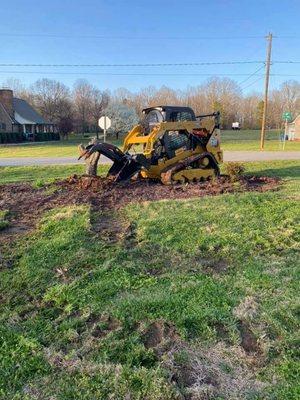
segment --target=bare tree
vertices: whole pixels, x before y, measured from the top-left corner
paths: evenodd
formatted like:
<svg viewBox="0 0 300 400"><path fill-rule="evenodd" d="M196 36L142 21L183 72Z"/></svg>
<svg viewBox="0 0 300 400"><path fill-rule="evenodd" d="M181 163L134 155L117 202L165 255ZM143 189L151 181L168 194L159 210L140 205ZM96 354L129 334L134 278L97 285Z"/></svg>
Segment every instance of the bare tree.
<svg viewBox="0 0 300 400"><path fill-rule="evenodd" d="M37 108L47 121L54 123L59 123L60 118L66 113L66 108L70 106L70 91L65 85L60 82L53 80L46 79L42 79L35 82L30 88L33 97L33 101L36 108Z"/></svg>
<svg viewBox="0 0 300 400"><path fill-rule="evenodd" d="M158 105L186 105L192 107L197 115L215 110L220 110L222 114L222 124L224 128L231 127L231 123L236 120L240 121L245 128L254 129L259 128L261 103L262 97L260 93L252 93L248 95L243 95L239 86L235 81L225 78L212 77L200 85L188 87L184 90L175 90L166 86L157 89L153 86L145 87L134 93L125 88L119 88L110 95L108 91L102 91L85 80L80 80L75 83L72 93L63 83L54 80L40 79L28 88L24 86L20 80L12 78L7 79L1 85L12 88L15 96L23 98L36 107L41 114L48 120L70 130L71 125L79 132L97 131L98 127L97 121L103 114L111 97L113 105L119 104L115 108L120 109L120 104L135 110L140 119L142 115L142 108ZM279 88L270 91L267 120L267 126L279 129L282 125L282 111L290 111L295 118L300 112L300 84L297 80L285 81Z"/></svg>
<svg viewBox="0 0 300 400"><path fill-rule="evenodd" d="M260 127L259 124L257 112L259 102L261 101L261 96L255 92L244 97L241 101L239 109L239 119L242 124L242 127L248 129L257 129Z"/></svg>
<svg viewBox="0 0 300 400"><path fill-rule="evenodd" d="M299 82L294 80L290 80L285 82L281 85L280 90L282 94L283 99L282 100L286 111L288 111L295 115L297 113L300 111L300 84Z"/></svg>
<svg viewBox="0 0 300 400"><path fill-rule="evenodd" d="M74 86L73 94L73 98L75 110L77 130L83 134L89 130L89 123L91 119L92 94L94 89L92 85L88 81L84 80L78 80Z"/></svg>

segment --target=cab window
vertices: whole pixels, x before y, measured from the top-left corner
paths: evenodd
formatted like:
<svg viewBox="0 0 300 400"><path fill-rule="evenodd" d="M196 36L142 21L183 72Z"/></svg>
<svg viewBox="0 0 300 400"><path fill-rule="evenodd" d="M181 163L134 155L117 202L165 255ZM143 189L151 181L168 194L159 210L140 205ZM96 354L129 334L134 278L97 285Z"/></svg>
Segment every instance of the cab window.
<svg viewBox="0 0 300 400"><path fill-rule="evenodd" d="M193 117L191 113L187 111L175 111L170 114L170 121L174 122L179 121L192 121L193 119Z"/></svg>
<svg viewBox="0 0 300 400"><path fill-rule="evenodd" d="M147 134L149 134L155 125L163 121L163 117L161 113L160 112L156 110L152 110L146 115L142 123L142 124L144 128L144 132Z"/></svg>

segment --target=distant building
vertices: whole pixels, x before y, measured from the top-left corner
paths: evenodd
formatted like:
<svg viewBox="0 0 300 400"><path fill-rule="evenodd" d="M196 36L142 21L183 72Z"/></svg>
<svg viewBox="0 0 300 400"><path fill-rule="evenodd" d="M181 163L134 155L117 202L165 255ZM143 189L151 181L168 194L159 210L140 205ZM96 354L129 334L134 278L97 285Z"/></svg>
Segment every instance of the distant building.
<svg viewBox="0 0 300 400"><path fill-rule="evenodd" d="M300 115L298 115L293 122L289 123L287 127L287 130L288 140L291 140L300 141Z"/></svg>
<svg viewBox="0 0 300 400"><path fill-rule="evenodd" d="M232 130L240 130L240 123L236 121L237 122L232 122Z"/></svg>
<svg viewBox="0 0 300 400"><path fill-rule="evenodd" d="M26 101L13 96L13 91L9 89L0 89L0 132L11 133L23 133L26 138L34 140L34 138L37 133L48 132L55 132L56 128L55 124L48 122Z"/></svg>

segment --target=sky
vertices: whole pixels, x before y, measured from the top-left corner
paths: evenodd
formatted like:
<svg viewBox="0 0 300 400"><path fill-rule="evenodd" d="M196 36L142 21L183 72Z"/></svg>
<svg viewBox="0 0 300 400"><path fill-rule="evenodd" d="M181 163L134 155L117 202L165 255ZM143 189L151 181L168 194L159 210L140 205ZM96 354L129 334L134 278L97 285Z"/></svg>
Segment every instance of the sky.
<svg viewBox="0 0 300 400"><path fill-rule="evenodd" d="M266 35L270 32L274 33L272 61L300 61L300 39L299 24L300 0L223 0L187 0L183 1L157 0L146 1L142 0L50 0L1 0L0 15L0 64L141 64L252 61L264 61L266 56ZM124 87L134 92L151 85L158 87L165 85L175 89L183 89L201 84L210 76L228 77L237 81L245 93L263 90L263 64L251 63L247 64L180 66L142 66L46 67L0 66L0 85L8 78L19 78L26 86L43 77L61 81L70 87L79 79L86 79L102 90L108 89L112 91L120 87ZM300 64L274 64L271 69L271 88L278 87L284 80L295 79L300 80Z"/></svg>

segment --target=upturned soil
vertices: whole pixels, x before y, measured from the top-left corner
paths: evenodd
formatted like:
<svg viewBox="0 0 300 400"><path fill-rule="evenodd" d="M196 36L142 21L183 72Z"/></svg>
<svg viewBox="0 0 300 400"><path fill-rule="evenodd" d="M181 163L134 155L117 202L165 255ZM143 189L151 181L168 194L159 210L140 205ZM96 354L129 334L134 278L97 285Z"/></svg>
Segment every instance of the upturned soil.
<svg viewBox="0 0 300 400"><path fill-rule="evenodd" d="M105 178L73 175L69 178L35 190L29 183L6 184L0 186L0 209L9 211L9 226L0 232L0 243L10 242L13 238L32 229L45 211L61 206L81 204L88 204L97 209L107 210L118 209L129 203L136 203L169 199L186 199L220 195L228 193L239 193L247 191L256 191L263 192L271 190L277 190L280 184L279 179L268 177L242 177L237 181L231 181L229 177L223 176L218 179L201 183L192 183L184 185L178 185L166 186L154 181L142 180L123 183L114 183Z"/></svg>

